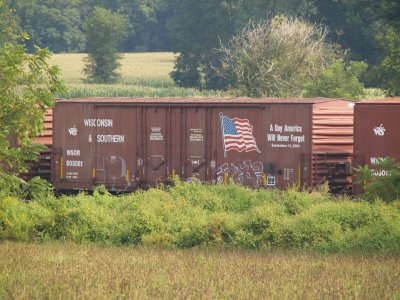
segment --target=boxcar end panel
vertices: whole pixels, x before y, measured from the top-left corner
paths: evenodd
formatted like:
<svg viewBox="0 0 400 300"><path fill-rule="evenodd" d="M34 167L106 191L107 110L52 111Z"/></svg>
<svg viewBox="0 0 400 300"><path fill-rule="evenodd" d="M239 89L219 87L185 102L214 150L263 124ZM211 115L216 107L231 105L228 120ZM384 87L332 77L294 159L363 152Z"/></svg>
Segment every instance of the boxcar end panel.
<svg viewBox="0 0 400 300"><path fill-rule="evenodd" d="M91 104L85 104L77 105L66 103L56 107L54 113L54 139L52 179L56 189L90 189L95 185L104 184L111 190L133 190L136 177L136 162L137 142L135 137L137 113L135 109L115 108L111 110Z"/></svg>
<svg viewBox="0 0 400 300"><path fill-rule="evenodd" d="M387 100L382 102L377 100L365 103L356 104L355 108L354 123L355 127L354 144L354 156L353 161L355 167L366 165L373 170L380 158L391 157L400 162L400 142L399 133L400 123L399 119L400 113L400 98ZM358 185L355 177L353 189L355 194L362 192L362 187ZM387 176L385 169L381 172L375 172L375 176Z"/></svg>
<svg viewBox="0 0 400 300"><path fill-rule="evenodd" d="M400 100L397 104L391 103L383 103L356 105L355 110L355 135L354 139L355 145L355 157L354 161L356 166L365 165L373 166L376 162L378 158L383 158L389 156L394 158L398 161L400 161L400 142L399 133L400 123L399 119L400 115Z"/></svg>
<svg viewBox="0 0 400 300"><path fill-rule="evenodd" d="M77 189L87 189L91 188L91 163L94 143L89 140L90 135L92 135L91 128L84 125L84 119L93 119L92 108L91 104L85 104L77 106L72 103L64 103L61 105L56 105L53 115L54 124L53 125L53 148L52 171L52 180L56 189L61 189L65 188L70 189L73 187Z"/></svg>

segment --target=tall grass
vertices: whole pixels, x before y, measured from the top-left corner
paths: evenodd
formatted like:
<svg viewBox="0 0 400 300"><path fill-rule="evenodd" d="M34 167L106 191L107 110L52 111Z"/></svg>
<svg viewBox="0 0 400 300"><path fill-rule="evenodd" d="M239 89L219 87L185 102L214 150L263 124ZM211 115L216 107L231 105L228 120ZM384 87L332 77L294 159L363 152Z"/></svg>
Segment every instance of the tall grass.
<svg viewBox="0 0 400 300"><path fill-rule="evenodd" d="M97 188L93 195L81 194L74 196L50 197L26 203L11 197L0 200L0 240L33 241L70 241L78 243L94 243L118 245L132 245L161 246L169 248L188 248L200 246L222 246L230 248L259 249L301 249L326 252L369 253L400 254L400 201L389 204L358 202L347 199L337 199L324 192L316 191L309 193L290 189L286 191L270 190L252 190L236 185L203 185L195 183L179 183L168 190L160 189L151 189L145 192L141 191L131 194L113 196L103 189Z"/></svg>
<svg viewBox="0 0 400 300"><path fill-rule="evenodd" d="M91 245L61 244L48 244L44 245L3 242L0 246L0 299L168 299L397 299L400 295L400 264L399 257L389 257L375 256L371 257L338 255L321 255L275 251L270 252L258 251L234 251L198 249L193 250L167 249L135 247L95 247Z"/></svg>
<svg viewBox="0 0 400 300"><path fill-rule="evenodd" d="M207 97L220 95L220 92L210 91L201 91L189 88L181 88L175 85L169 74L173 69L175 58L175 54L168 52L163 53L125 53L121 61L122 65L120 71L121 77L115 84L93 84L85 83L86 78L82 71L84 67L84 60L85 54L56 54L51 57L50 64L59 66L61 70L61 79L63 79L68 89L65 93L58 95L61 98L72 98L102 96L105 97L201 97Z"/></svg>
<svg viewBox="0 0 400 300"><path fill-rule="evenodd" d="M366 92L365 96L363 100L379 99L387 97L386 96L385 91L381 89L377 88L366 88Z"/></svg>

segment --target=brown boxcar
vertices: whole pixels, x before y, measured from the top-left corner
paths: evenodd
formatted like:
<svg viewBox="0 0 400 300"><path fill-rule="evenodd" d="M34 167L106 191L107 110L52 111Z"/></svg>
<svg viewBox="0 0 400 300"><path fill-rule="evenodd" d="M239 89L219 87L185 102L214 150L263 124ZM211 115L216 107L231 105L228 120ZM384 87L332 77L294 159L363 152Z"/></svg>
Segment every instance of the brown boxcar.
<svg viewBox="0 0 400 300"><path fill-rule="evenodd" d="M400 98L388 98L358 102L355 106L354 119L355 126L354 145L354 167L366 165L372 168L377 163L378 159L386 157L393 157L396 161L400 161L400 137L399 133L400 123ZM360 192L361 187L354 186L355 193ZM386 176L385 172L376 173L376 176Z"/></svg>
<svg viewBox="0 0 400 300"><path fill-rule="evenodd" d="M204 182L221 183L231 181L253 187L275 187L284 188L295 184L313 187L328 179L333 189L351 186L350 174L351 170L350 164L353 150L353 103L341 100L319 98L315 99L253 99L249 98L229 99L188 99L166 98L157 99L103 98L61 100L57 101L54 111L54 128L52 181L57 189L91 189L94 185L104 184L111 190L133 190L139 187L153 186L175 175L186 180L196 177Z"/></svg>

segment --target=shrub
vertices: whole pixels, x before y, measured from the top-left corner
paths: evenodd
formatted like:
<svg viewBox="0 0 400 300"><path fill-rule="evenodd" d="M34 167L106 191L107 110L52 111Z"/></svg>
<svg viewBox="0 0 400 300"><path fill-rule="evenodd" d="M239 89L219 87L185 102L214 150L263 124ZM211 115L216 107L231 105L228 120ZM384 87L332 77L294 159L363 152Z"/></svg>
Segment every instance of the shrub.
<svg viewBox="0 0 400 300"><path fill-rule="evenodd" d="M317 97L340 98L352 100L358 100L364 98L366 94L365 86L359 80L362 73L366 71L368 65L363 62L353 61L346 63L341 59L334 61L332 66L322 71L320 75L315 78L315 80L311 81L305 85L304 96L307 97Z"/></svg>
<svg viewBox="0 0 400 300"><path fill-rule="evenodd" d="M222 54L222 60L220 74L227 77L232 76L237 88L241 94L253 97L288 97L299 96L303 90L306 83L311 79L316 78L322 69L330 65L336 55L334 47L326 41L327 30L323 27L309 24L299 19L279 16L269 20L258 23L250 22L241 33L230 40L227 46L222 46L219 50Z"/></svg>
<svg viewBox="0 0 400 300"><path fill-rule="evenodd" d="M267 248L301 249L336 252L341 251L383 252L400 253L400 201L385 203L381 201L367 202L355 202L345 198L341 199L331 196L322 191L304 192L293 189L287 191L269 190L251 190L237 185L204 185L195 182L191 183L178 182L168 190L157 188L113 197L102 187L97 188L91 196L84 193L73 196L64 195L59 198L51 196L28 202L12 197L0 198L0 240L33 241L48 241L59 240L80 243L93 243L123 245L139 245L186 248L204 245L209 246L223 246L254 249Z"/></svg>
<svg viewBox="0 0 400 300"><path fill-rule="evenodd" d="M358 251L366 253L377 252L388 254L398 254L400 250L400 220L399 216L400 210L400 201L395 201L388 205L378 201L373 204L369 204L370 209L369 220L367 221L361 221L366 225L360 226L352 230L347 231L343 238L343 242L340 246L341 251Z"/></svg>
<svg viewBox="0 0 400 300"><path fill-rule="evenodd" d="M53 216L52 211L48 210L38 203L33 202L27 203L20 200L14 197L7 197L0 200L0 240L6 240L25 241L23 242L46 239L46 229L53 223Z"/></svg>
<svg viewBox="0 0 400 300"><path fill-rule="evenodd" d="M287 217L284 207L278 203L265 203L264 205L260 205L252 208L243 216L239 232L235 243L238 245L244 246L248 248L270 247L275 244L278 236L282 221Z"/></svg>
<svg viewBox="0 0 400 300"><path fill-rule="evenodd" d="M40 178L40 177L36 176L23 185L21 189L20 195L23 199L36 200L44 199L52 195L53 190L53 186L47 181Z"/></svg>
<svg viewBox="0 0 400 300"><path fill-rule="evenodd" d="M378 64L375 71L380 82L381 87L387 91L389 95L394 96L400 95L400 84L399 86L400 78L400 31L392 27L388 27L375 38L378 42L379 46L385 50L385 55L383 58Z"/></svg>
<svg viewBox="0 0 400 300"><path fill-rule="evenodd" d="M390 202L395 200L400 199L400 163L396 162L393 158L387 157L383 159L378 159L377 165L374 165L372 169L367 166L362 166L355 168L358 184L364 187L364 191L362 195L363 198L369 201L374 201L378 198L386 202Z"/></svg>

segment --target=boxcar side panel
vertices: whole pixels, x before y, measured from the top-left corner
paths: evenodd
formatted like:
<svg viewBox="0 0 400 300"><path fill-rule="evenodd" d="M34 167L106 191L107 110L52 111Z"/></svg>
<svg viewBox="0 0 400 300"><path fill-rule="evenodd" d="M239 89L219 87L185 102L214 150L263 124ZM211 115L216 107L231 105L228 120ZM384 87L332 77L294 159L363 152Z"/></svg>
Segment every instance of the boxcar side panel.
<svg viewBox="0 0 400 300"><path fill-rule="evenodd" d="M184 172L185 178L189 178L194 176L198 178L202 181L207 181L208 179L207 169L208 155L207 150L208 128L209 116L208 109L204 107L189 107L184 109L184 116L182 119L182 130L183 134L182 138L184 147L182 148L184 154L181 163L181 168Z"/></svg>
<svg viewBox="0 0 400 300"><path fill-rule="evenodd" d="M280 105L275 104L268 107L264 110L263 117L263 131L264 145L263 158L264 170L268 177L267 185L272 186L276 186L280 188L286 188L293 185L309 185L310 173L310 163L311 123L311 105L300 104Z"/></svg>
<svg viewBox="0 0 400 300"><path fill-rule="evenodd" d="M209 163L212 171L212 176L216 182L221 183L231 181L244 185L254 187L262 186L264 179L262 156L262 112L261 107L236 107L232 105L229 107L214 108L211 123L211 130L215 132L213 150L212 158Z"/></svg>
<svg viewBox="0 0 400 300"><path fill-rule="evenodd" d="M240 99L236 102L181 100L172 100L124 99L114 98L89 101L81 99L58 101L54 114L53 181L57 189L91 189L94 185L105 184L108 189L129 191L139 187L146 188L168 180L175 174L185 180L196 177L205 182L224 183L230 181L252 187L265 186L269 187L286 188L295 184L311 186L313 131L313 102L330 102L319 99L306 102L302 100L290 99L283 101L264 99Z"/></svg>
<svg viewBox="0 0 400 300"><path fill-rule="evenodd" d="M92 124L86 119L85 126L89 128L87 140L93 145L93 153L90 162L90 169L92 172L92 179L95 185L103 184L112 191L131 190L135 187L136 156L137 142L135 134L136 130L136 110L133 106L127 108L119 106L111 108L103 105L99 106L94 105Z"/></svg>
<svg viewBox="0 0 400 300"><path fill-rule="evenodd" d="M167 179L167 170L169 161L168 150L167 152L170 136L169 123L170 113L168 108L164 107L143 107L141 115L137 117L140 118L143 125L144 132L141 133L139 137L141 140L142 152L141 156L143 160L143 175L144 185L161 183Z"/></svg>

